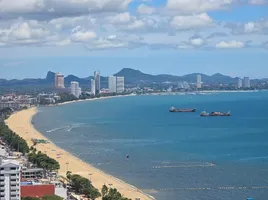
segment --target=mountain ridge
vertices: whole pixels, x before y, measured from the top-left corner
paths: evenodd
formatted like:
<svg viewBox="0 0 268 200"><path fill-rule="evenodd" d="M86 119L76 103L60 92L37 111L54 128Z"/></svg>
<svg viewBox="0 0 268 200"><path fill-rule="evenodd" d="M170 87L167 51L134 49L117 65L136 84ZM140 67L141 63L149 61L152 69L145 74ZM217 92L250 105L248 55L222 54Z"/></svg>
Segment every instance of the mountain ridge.
<svg viewBox="0 0 268 200"><path fill-rule="evenodd" d="M191 83L196 83L196 76L201 74L202 78L202 82L205 84L236 84L239 78L237 77L232 77L228 76L218 73L212 75L208 75L200 73L196 73L186 74L181 76L166 74L151 75L151 74L144 73L139 70L128 68L124 68L118 72L113 75L118 76L125 76L125 85L149 84L171 82L176 82L185 81ZM45 78L28 78L20 80L16 79L7 80L5 79L0 79L0 87L18 87L29 86L33 85L36 87L40 86L45 87L53 87L55 73L49 70ZM66 87L70 86L71 81L77 81L83 87L90 87L90 79L94 77L90 76L85 78L80 78L74 75L67 75L65 78L65 83ZM107 77L101 76L101 83L103 87L108 87L108 82ZM263 80L268 80L266 79L253 79L252 82L257 82Z"/></svg>

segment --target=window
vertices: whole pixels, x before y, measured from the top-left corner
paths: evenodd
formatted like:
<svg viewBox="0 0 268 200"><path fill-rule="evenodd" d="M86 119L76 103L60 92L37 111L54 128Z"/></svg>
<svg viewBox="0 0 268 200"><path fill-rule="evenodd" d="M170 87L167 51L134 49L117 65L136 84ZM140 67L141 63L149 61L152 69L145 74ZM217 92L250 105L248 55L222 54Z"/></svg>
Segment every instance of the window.
<svg viewBox="0 0 268 200"><path fill-rule="evenodd" d="M16 170L16 167L11 167L10 170Z"/></svg>
<svg viewBox="0 0 268 200"><path fill-rule="evenodd" d="M4 168L0 168L0 170L4 170Z"/></svg>

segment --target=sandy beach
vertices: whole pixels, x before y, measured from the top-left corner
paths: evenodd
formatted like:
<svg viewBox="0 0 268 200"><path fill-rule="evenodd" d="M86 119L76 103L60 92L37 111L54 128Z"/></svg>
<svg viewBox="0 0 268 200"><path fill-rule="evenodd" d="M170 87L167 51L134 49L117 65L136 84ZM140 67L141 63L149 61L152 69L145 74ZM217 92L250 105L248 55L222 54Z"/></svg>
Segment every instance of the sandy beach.
<svg viewBox="0 0 268 200"><path fill-rule="evenodd" d="M36 149L42 152L55 159L59 162L60 166L59 175L65 176L68 169L74 174L78 174L85 177L90 179L93 185L100 190L104 184L109 185L114 188L116 188L126 197L133 199L139 198L142 200L151 200L152 198L133 186L128 184L123 181L116 178L108 174L103 172L87 163L74 156L69 153L58 147L50 141L50 143L46 144L40 144L36 145ZM14 113L6 122L10 129L20 136L26 140L29 146L33 144L31 140L34 138L39 139L48 139L35 129L31 123L33 117L38 111L36 107L34 107L29 109ZM56 155L60 153L60 157Z"/></svg>

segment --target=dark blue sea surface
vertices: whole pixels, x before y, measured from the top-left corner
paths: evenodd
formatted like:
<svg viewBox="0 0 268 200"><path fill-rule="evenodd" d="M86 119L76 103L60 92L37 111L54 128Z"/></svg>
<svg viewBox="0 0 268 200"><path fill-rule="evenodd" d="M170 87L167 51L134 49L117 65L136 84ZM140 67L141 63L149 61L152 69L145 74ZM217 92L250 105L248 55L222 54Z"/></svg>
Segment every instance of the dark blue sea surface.
<svg viewBox="0 0 268 200"><path fill-rule="evenodd" d="M98 168L130 183L152 195L158 200L246 200L249 196L257 200L268 200L268 92L249 92L247 93L227 93L200 95L148 96L135 96L83 102L52 107L40 107L39 112L33 119L37 129L59 146ZM199 113L205 110L208 112L213 111L231 111L232 117L200 117ZM197 113L168 113L168 109L172 106L179 108L197 108ZM128 153L129 159L125 158Z"/></svg>

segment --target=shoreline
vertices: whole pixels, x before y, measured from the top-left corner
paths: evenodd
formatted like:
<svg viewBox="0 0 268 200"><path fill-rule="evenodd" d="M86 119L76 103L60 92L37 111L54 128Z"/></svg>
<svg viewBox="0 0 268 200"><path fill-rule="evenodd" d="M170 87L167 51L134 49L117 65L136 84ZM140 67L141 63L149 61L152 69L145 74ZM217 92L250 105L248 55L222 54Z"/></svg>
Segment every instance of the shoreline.
<svg viewBox="0 0 268 200"><path fill-rule="evenodd" d="M37 130L36 130L31 122L33 117L38 111L37 107L33 107L28 109L17 112L11 115L5 122L9 127L13 131L18 135L24 139L25 139L28 145L32 147L32 138L40 139L44 139L50 142L46 144L37 144L35 148L39 151L48 155L49 157L53 158L59 162L60 168L58 174L61 176L66 177L66 172L70 171L74 174L78 174L82 176L91 180L94 187L95 187L100 191L103 185L105 184L117 189L121 194L128 198L135 200L135 198L140 198L140 200L151 200L155 198L143 192L134 186L127 183L109 174L104 172L66 151L57 146ZM57 158L57 154L61 154L59 158ZM91 100L97 100L95 99L88 99ZM69 103L75 103L73 102L66 102ZM78 102L85 101L83 100ZM65 103L60 105L67 104Z"/></svg>

